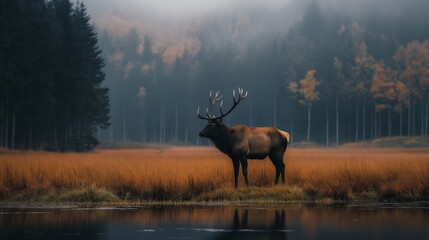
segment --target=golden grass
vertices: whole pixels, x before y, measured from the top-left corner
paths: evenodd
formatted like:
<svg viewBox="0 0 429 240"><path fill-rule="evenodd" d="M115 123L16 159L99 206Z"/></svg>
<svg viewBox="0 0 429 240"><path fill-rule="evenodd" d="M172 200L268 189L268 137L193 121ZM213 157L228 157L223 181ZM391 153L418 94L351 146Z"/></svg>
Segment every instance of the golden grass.
<svg viewBox="0 0 429 240"><path fill-rule="evenodd" d="M75 193L80 191L91 200L97 189L113 193L124 201L147 200L247 200L257 199L296 200L318 200L328 198L339 200L365 199L374 201L389 200L398 201L429 200L429 148L407 149L289 149L285 155L286 173L286 186L273 187L275 173L273 164L268 160L249 162L249 177L252 188L233 190L233 173L231 160L214 148L200 147L179 147L164 149L100 150L89 153L70 153L24 152L0 150L0 199L12 199L18 195L25 199L33 199L38 196L47 195L60 195L69 192ZM239 181L242 186L244 181L240 173Z"/></svg>

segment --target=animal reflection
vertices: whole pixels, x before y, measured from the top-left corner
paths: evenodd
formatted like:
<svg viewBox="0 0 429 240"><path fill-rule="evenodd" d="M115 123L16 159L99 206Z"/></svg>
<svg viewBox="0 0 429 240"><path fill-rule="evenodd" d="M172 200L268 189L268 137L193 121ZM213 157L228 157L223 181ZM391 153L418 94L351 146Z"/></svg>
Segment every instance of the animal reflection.
<svg viewBox="0 0 429 240"><path fill-rule="evenodd" d="M258 210L250 210L252 214L249 214L249 209L235 209L234 211L233 220L231 228L225 230L231 230L218 235L214 239L224 240L231 239L242 239L251 240L255 239L262 240L266 239L269 240L287 240L287 234L292 231L286 228L286 219L285 210L274 210L274 217L273 222L268 223L263 220L270 220L265 218L258 218L254 216L259 214ZM267 209L263 209L263 211L267 211Z"/></svg>

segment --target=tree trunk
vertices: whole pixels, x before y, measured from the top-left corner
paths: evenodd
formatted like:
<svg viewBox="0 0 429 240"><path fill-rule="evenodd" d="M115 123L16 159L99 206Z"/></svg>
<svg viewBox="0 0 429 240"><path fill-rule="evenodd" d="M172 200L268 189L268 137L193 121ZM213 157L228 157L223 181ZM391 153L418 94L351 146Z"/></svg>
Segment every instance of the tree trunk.
<svg viewBox="0 0 429 240"><path fill-rule="evenodd" d="M403 134L402 130L403 120L403 116L402 105L401 107L401 111L399 113L400 122L399 129L399 135L402 136Z"/></svg>
<svg viewBox="0 0 429 240"><path fill-rule="evenodd" d="M2 95L0 95L0 146L1 148L5 147L4 142L4 120L5 122L4 108Z"/></svg>
<svg viewBox="0 0 429 240"><path fill-rule="evenodd" d="M9 116L6 116L5 121L5 145L3 145L7 148L9 148Z"/></svg>
<svg viewBox="0 0 429 240"><path fill-rule="evenodd" d="M163 111L163 121L162 119L163 127L163 143L167 142L166 141L166 113L165 115L166 111L165 106L164 104Z"/></svg>
<svg viewBox="0 0 429 240"><path fill-rule="evenodd" d="M407 123L408 127L408 134L407 132L408 137L411 136L411 103L408 109L408 125Z"/></svg>
<svg viewBox="0 0 429 240"><path fill-rule="evenodd" d="M174 140L177 144L178 140L178 107L177 102L176 100L175 109L175 129Z"/></svg>
<svg viewBox="0 0 429 240"><path fill-rule="evenodd" d="M416 123L415 125L415 120L416 116L415 116L416 114L415 113L416 107L415 109L415 104L413 104L412 109L412 136L415 136L416 129L415 127Z"/></svg>
<svg viewBox="0 0 429 240"><path fill-rule="evenodd" d="M162 143L163 137L163 104L161 104L160 111L159 127L159 143Z"/></svg>
<svg viewBox="0 0 429 240"><path fill-rule="evenodd" d="M336 146L340 145L339 144L339 107L338 96L338 92L336 95Z"/></svg>
<svg viewBox="0 0 429 240"><path fill-rule="evenodd" d="M382 121L382 117L381 115L378 119L378 136L381 137L382 137L382 126L381 121L382 123L381 119Z"/></svg>
<svg viewBox="0 0 429 240"><path fill-rule="evenodd" d="M355 140L356 142L360 139L358 139L359 127L359 112L358 103L358 99L356 96L355 105L355 111L356 109L355 114Z"/></svg>
<svg viewBox="0 0 429 240"><path fill-rule="evenodd" d="M127 137L126 136L126 111L124 107L123 114L123 125L122 123L123 127L123 142L126 142Z"/></svg>
<svg viewBox="0 0 429 240"><path fill-rule="evenodd" d="M307 134L307 142L311 141L310 140L311 123L311 106L308 106L308 119Z"/></svg>
<svg viewBox="0 0 429 240"><path fill-rule="evenodd" d="M422 101L420 109L420 135L424 135L425 133L425 103L424 105Z"/></svg>
<svg viewBox="0 0 429 240"><path fill-rule="evenodd" d="M377 121L377 115L376 106L374 106L374 139L378 137L377 130L378 132Z"/></svg>
<svg viewBox="0 0 429 240"><path fill-rule="evenodd" d="M97 126L97 137L98 141L101 141L101 131L100 126Z"/></svg>
<svg viewBox="0 0 429 240"><path fill-rule="evenodd" d="M371 111L370 120L370 130L369 134L370 134L369 138L372 139L374 138L374 119L373 121L374 117L374 113L372 112Z"/></svg>
<svg viewBox="0 0 429 240"><path fill-rule="evenodd" d="M429 105L428 100L426 100L426 104L425 119L425 133L423 134L428 134L428 124L429 112L428 114L429 109Z"/></svg>
<svg viewBox="0 0 429 240"><path fill-rule="evenodd" d="M3 116L4 115L0 114L0 148L3 148L4 147L3 143L4 135L4 125L3 120L4 122Z"/></svg>
<svg viewBox="0 0 429 240"><path fill-rule="evenodd" d="M327 103L326 108L326 145L328 148L329 144L329 106Z"/></svg>
<svg viewBox="0 0 429 240"><path fill-rule="evenodd" d="M109 127L109 140L112 141L113 141L114 138L113 133L113 121L112 123Z"/></svg>
<svg viewBox="0 0 429 240"><path fill-rule="evenodd" d="M391 110L392 109L388 108L388 136L389 138L392 134L392 129L391 124L392 126L391 121Z"/></svg>
<svg viewBox="0 0 429 240"><path fill-rule="evenodd" d="M362 106L362 140L365 140L366 138L366 110L365 97L363 97Z"/></svg>
<svg viewBox="0 0 429 240"><path fill-rule="evenodd" d="M0 148L4 147L3 143L4 135L4 109L3 98L3 94L0 94Z"/></svg>
<svg viewBox="0 0 429 240"><path fill-rule="evenodd" d="M145 116L143 116L142 123L142 142L147 142L147 132L146 121Z"/></svg>
<svg viewBox="0 0 429 240"><path fill-rule="evenodd" d="M160 143L165 143L166 141L166 131L165 114L165 106L166 105L162 104L161 108L161 112L160 129Z"/></svg>
<svg viewBox="0 0 429 240"><path fill-rule="evenodd" d="M55 118L54 117L52 129L53 146L58 152L59 148L59 143L58 134L57 119Z"/></svg>
<svg viewBox="0 0 429 240"><path fill-rule="evenodd" d="M16 119L15 110L13 110L12 113L12 120L11 137L11 149L14 150L15 148L15 137L16 123Z"/></svg>
<svg viewBox="0 0 429 240"><path fill-rule="evenodd" d="M29 125L28 140L28 149L31 150L32 148L32 122L31 120Z"/></svg>

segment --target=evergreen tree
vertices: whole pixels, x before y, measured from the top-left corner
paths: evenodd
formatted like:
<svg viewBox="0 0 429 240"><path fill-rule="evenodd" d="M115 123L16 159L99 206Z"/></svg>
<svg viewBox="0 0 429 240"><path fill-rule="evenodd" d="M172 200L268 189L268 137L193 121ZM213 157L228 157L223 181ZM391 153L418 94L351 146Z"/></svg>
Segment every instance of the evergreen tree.
<svg viewBox="0 0 429 240"><path fill-rule="evenodd" d="M109 122L108 90L101 86L105 76L102 70L104 64L100 50L97 45L97 35L93 26L89 23L90 19L83 4L78 4L73 8L69 0L56 0L48 1L42 0L12 1L8 0L0 5L0 147L34 149L45 148L60 150L87 150L92 148L97 142L93 135L96 126L107 127Z"/></svg>
<svg viewBox="0 0 429 240"><path fill-rule="evenodd" d="M91 149L94 145L99 144L93 134L97 126L104 128L108 127L109 123L109 106L108 89L101 85L105 77L103 70L104 62L101 56L101 51L98 47L97 42L97 34L90 22L90 18L83 3L79 3L72 11L73 29L75 41L73 45L72 49L76 49L75 55L72 59L74 62L73 66L77 68L74 74L74 85L76 89L74 100L75 109L72 126L73 132L69 143L71 148L78 151Z"/></svg>

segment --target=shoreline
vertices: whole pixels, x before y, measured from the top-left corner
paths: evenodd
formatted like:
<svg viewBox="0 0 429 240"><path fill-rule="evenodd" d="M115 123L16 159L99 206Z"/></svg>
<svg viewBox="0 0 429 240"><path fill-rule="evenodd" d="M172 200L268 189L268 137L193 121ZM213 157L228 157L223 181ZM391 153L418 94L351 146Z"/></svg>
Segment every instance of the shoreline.
<svg viewBox="0 0 429 240"><path fill-rule="evenodd" d="M156 208L218 208L230 207L239 208L283 208L288 207L299 208L303 207L318 208L361 208L365 209L370 208L408 208L412 209L417 208L429 209L429 201L392 202L368 202L364 201L342 202L302 201L240 201L232 202L222 201L216 202L210 201L206 202L184 201L169 201L147 202L129 202L107 203L97 203L81 202L77 203L67 202L62 203L58 202L51 202L47 203L37 202L0 202L0 209L40 209L63 210L113 210L117 209L122 210L134 210Z"/></svg>
<svg viewBox="0 0 429 240"><path fill-rule="evenodd" d="M0 208L37 208L41 207L54 208L58 207L61 208L67 207L74 208L87 207L91 208L108 207L175 207L184 206L188 207L205 206L251 206L255 207L266 206L281 206L293 204L319 206L337 206L364 205L415 204L429 204L428 200L424 198L407 199L405 198L386 198L374 191L363 192L359 193L348 193L340 198L330 195L325 192L306 192L301 188L297 186L281 185L266 187L244 187L219 189L196 196L190 199L148 199L132 198L124 199L110 191L93 187L77 190L66 191L61 193L49 193L29 196L24 193L16 193L7 198L0 198Z"/></svg>

